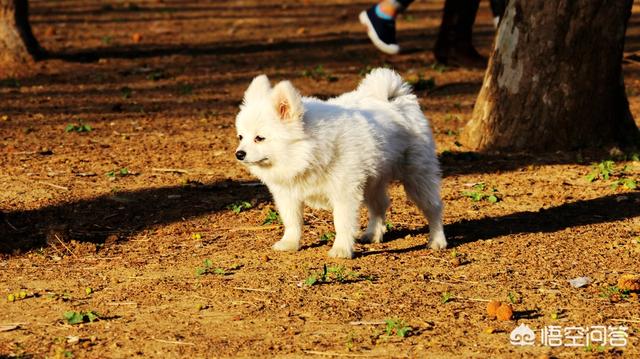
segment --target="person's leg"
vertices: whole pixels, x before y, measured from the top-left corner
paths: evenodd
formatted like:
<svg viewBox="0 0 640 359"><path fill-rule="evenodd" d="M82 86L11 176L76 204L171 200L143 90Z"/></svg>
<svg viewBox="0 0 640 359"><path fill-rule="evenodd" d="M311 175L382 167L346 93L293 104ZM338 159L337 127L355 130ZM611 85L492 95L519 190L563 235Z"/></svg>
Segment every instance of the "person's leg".
<svg viewBox="0 0 640 359"><path fill-rule="evenodd" d="M373 6L366 11L361 12L359 16L360 22L366 26L368 31L368 35L374 45L380 50L389 54L397 54L400 49L396 41L395 20L398 14L407 8L414 0L384 0Z"/></svg>
<svg viewBox="0 0 640 359"><path fill-rule="evenodd" d="M486 59L479 54L473 46L472 41L473 26L478 9L480 0L446 0L440 29L434 50L434 54L438 62L448 65L467 67L482 67L486 66Z"/></svg>
<svg viewBox="0 0 640 359"><path fill-rule="evenodd" d="M498 25L500 20L503 15L506 8L507 2L507 0L490 0L490 4L493 16L495 17L493 18L494 26L497 28Z"/></svg>

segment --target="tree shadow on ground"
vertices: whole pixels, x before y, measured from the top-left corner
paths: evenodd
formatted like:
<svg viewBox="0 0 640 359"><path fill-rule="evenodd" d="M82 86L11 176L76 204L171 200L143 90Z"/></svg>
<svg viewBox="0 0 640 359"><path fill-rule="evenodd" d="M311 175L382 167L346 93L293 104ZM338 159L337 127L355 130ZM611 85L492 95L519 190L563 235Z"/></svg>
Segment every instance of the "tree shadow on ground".
<svg viewBox="0 0 640 359"><path fill-rule="evenodd" d="M52 242L72 240L102 244L111 236L117 240L126 240L136 233L152 227L206 215L226 209L228 205L241 200L251 200L254 206L269 201L270 197L266 187L250 182L223 181L210 184L189 184L181 186L154 188L131 192L127 191L112 193L94 198L59 204L36 209L0 213L0 254L10 254L39 248Z"/></svg>
<svg viewBox="0 0 640 359"><path fill-rule="evenodd" d="M589 200L571 202L547 209L519 212L497 217L487 217L479 219L465 220L445 225L445 231L451 248L475 241L522 233L550 233L572 227L617 221L640 216L640 192L635 192L612 195ZM388 233L385 238L387 241L402 238L408 235L420 235L428 232L428 227L417 229L406 229L394 230ZM378 250L362 253L362 256L385 253L399 254L427 249L426 243L406 248Z"/></svg>

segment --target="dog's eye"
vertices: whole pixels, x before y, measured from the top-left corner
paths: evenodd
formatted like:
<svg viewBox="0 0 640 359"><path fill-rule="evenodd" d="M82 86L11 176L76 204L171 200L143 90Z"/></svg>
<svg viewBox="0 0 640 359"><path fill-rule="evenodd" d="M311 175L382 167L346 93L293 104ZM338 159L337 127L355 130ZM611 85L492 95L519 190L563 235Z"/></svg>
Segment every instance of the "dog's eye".
<svg viewBox="0 0 640 359"><path fill-rule="evenodd" d="M243 136L242 135L238 135L238 139L241 140L243 139Z"/></svg>
<svg viewBox="0 0 640 359"><path fill-rule="evenodd" d="M265 140L265 138L260 136L256 136L254 139L254 142L259 143L257 142L261 142Z"/></svg>

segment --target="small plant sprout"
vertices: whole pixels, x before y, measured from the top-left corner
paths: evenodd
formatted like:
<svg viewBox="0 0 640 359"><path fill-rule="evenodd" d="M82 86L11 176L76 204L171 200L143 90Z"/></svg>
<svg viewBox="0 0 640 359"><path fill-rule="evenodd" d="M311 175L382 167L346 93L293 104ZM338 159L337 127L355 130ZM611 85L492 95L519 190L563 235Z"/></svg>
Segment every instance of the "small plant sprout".
<svg viewBox="0 0 640 359"><path fill-rule="evenodd" d="M592 164L592 170L586 177L587 182L593 182L599 180L610 181L610 187L612 190L616 190L621 187L628 190L634 190L638 188L638 184L636 179L627 177L628 166L624 166L621 170L616 169L615 162L611 160L608 160Z"/></svg>
<svg viewBox="0 0 640 359"><path fill-rule="evenodd" d="M430 90L436 87L436 83L435 78L431 77L428 79L424 79L422 75L423 74L419 74L415 77L407 80L407 83L412 86L413 90L416 91Z"/></svg>
<svg viewBox="0 0 640 359"><path fill-rule="evenodd" d="M87 296L92 294L93 293L93 289L90 287L86 287L85 289L85 293Z"/></svg>
<svg viewBox="0 0 640 359"><path fill-rule="evenodd" d="M191 84L187 84L183 83L178 85L178 94L182 96L190 95L193 91L193 87Z"/></svg>
<svg viewBox="0 0 640 359"><path fill-rule="evenodd" d="M454 299L455 299L455 295L452 295L454 294L447 292L443 292L445 293L442 293L441 301L443 305L444 304L447 303Z"/></svg>
<svg viewBox="0 0 640 359"><path fill-rule="evenodd" d="M338 265L334 266L327 266L325 263L321 272L311 274L302 282L306 286L310 286L322 284L326 284L335 282L340 283L344 283L360 281L364 280L369 281L373 281L375 278L369 275L363 275L359 273Z"/></svg>
<svg viewBox="0 0 640 359"><path fill-rule="evenodd" d="M443 64L436 62L435 63L431 65L431 69L439 73L442 73L448 70L447 66Z"/></svg>
<svg viewBox="0 0 640 359"><path fill-rule="evenodd" d="M233 203L226 206L227 209L231 210L234 214L238 214L244 210L252 208L252 204L250 202L244 201L238 201Z"/></svg>
<svg viewBox="0 0 640 359"><path fill-rule="evenodd" d="M462 192L462 196L469 197L473 202L477 202L485 200L490 203L496 203L500 200L497 189L493 188L489 190L486 187L485 183L481 182L473 185L471 190Z"/></svg>
<svg viewBox="0 0 640 359"><path fill-rule="evenodd" d="M599 179L609 180L609 178L614 172L615 162L610 160L606 160L599 163L592 164L592 171L586 176L587 182L591 182L595 181Z"/></svg>
<svg viewBox="0 0 640 359"><path fill-rule="evenodd" d="M394 229L394 224L392 222L388 221L386 221L385 224L386 231L388 232Z"/></svg>
<svg viewBox="0 0 640 359"><path fill-rule="evenodd" d="M203 267L200 267L196 268L196 274L199 276L207 273L213 265L212 261L209 259L205 259L203 262Z"/></svg>
<svg viewBox="0 0 640 359"><path fill-rule="evenodd" d="M127 99L131 97L132 93L133 92L131 88L127 86L125 86L121 88L120 91L122 95L123 99Z"/></svg>
<svg viewBox="0 0 640 359"><path fill-rule="evenodd" d="M397 319L385 319L384 321L386 325L385 332L387 336L395 335L399 337L403 338L409 335L413 328L407 325L405 321L401 319Z"/></svg>
<svg viewBox="0 0 640 359"><path fill-rule="evenodd" d="M106 173L106 176L110 178L110 179L114 179L117 177L125 177L133 174L128 170L129 169L125 167L118 170L113 170Z"/></svg>
<svg viewBox="0 0 640 359"><path fill-rule="evenodd" d="M80 121L76 124L68 124L65 128L65 132L75 132L80 133L91 132L93 129L90 125L86 124L82 121Z"/></svg>
<svg viewBox="0 0 640 359"><path fill-rule="evenodd" d="M78 324L82 323L91 322L90 323L96 320L100 319L100 315L97 312L89 310L90 311L83 311L79 312L73 311L68 311L63 314L63 318L67 321L68 324Z"/></svg>
<svg viewBox="0 0 640 359"><path fill-rule="evenodd" d="M510 291L507 296L508 299L510 303L515 304L517 304L521 302L522 300L518 293Z"/></svg>
<svg viewBox="0 0 640 359"><path fill-rule="evenodd" d="M282 223L279 215L278 212L273 210L274 209L269 209L262 224L265 225L277 224L281 224Z"/></svg>
<svg viewBox="0 0 640 359"><path fill-rule="evenodd" d="M225 275L232 274L232 272L238 270L242 265L237 265L227 268L227 269L219 267L213 268L213 262L209 259L205 259L203 262L203 266L196 268L196 275L198 276L207 275L205 274Z"/></svg>
<svg viewBox="0 0 640 359"><path fill-rule="evenodd" d="M198 240L202 239L202 235L199 233L193 233L192 235L192 239L197 240Z"/></svg>
<svg viewBox="0 0 640 359"><path fill-rule="evenodd" d="M324 232L320 237L320 242L325 243L326 243L334 239L335 239L335 233L333 232Z"/></svg>
<svg viewBox="0 0 640 359"><path fill-rule="evenodd" d="M599 296L603 298L608 298L610 301L615 302L628 298L630 294L630 290L623 290L619 288L616 286L611 286L607 287L601 288L601 292Z"/></svg>
<svg viewBox="0 0 640 359"><path fill-rule="evenodd" d="M338 77L332 75L326 71L325 70L322 65L317 65L316 67L310 70L305 70L302 72L302 76L314 79L315 80L319 80L324 79L330 82L334 82L338 80Z"/></svg>

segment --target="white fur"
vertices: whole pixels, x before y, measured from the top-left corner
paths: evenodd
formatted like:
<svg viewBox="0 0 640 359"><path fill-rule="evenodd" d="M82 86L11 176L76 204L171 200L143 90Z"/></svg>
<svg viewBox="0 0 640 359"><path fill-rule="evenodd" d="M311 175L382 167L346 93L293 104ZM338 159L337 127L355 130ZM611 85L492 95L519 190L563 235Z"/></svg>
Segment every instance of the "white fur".
<svg viewBox="0 0 640 359"><path fill-rule="evenodd" d="M270 189L285 227L283 238L272 247L277 250L295 251L299 249L302 232L304 205L332 210L336 234L335 241L329 253L330 257L353 258L354 242L358 227L359 208L363 200L369 211L369 223L360 241L379 243L385 232L385 213L389 205L387 186L393 180L401 180L409 198L415 202L429 221L430 231L429 246L434 249L441 249L447 246L442 223L442 203L440 195L440 171L430 127L409 87L396 72L386 69L374 69L362 82L356 90L326 101L301 96L288 81L280 82L271 90L267 77L262 75L255 78L247 90L236 121L237 133L241 139L237 150L247 153L241 162Z"/></svg>

